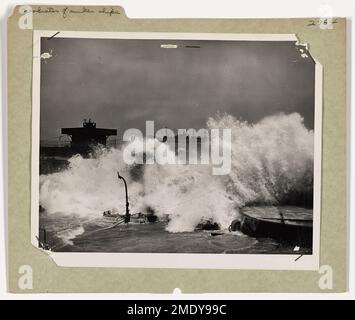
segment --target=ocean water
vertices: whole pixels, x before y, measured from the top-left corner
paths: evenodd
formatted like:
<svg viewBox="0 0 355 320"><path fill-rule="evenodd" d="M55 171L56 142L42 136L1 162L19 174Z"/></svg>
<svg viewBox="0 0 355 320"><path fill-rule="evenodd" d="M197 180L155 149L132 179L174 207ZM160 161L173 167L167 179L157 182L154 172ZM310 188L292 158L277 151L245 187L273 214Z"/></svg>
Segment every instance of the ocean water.
<svg viewBox="0 0 355 320"><path fill-rule="evenodd" d="M221 247L232 249L228 244L231 238L237 251L235 242L241 244L246 242L244 234L211 236L211 232L193 231L202 219L208 219L219 224L222 230L226 230L233 219L238 218L240 208L249 204L258 205L296 204L301 206L305 197L310 198L313 193L313 168L314 134L304 126L302 117L298 113L272 115L255 124L250 124L225 114L208 119L207 128L230 128L232 133L231 170L228 175L218 176L213 175L211 165L126 165L123 160L123 148L98 149L91 159L75 156L70 159L68 168L60 172L40 176L40 204L43 211L39 224L61 240L61 247L68 251L78 249L85 251L85 240L89 242L88 234L92 229L104 227L110 223L102 218L103 211L109 210L121 214L125 213L125 195L122 181L117 178L117 171L126 178L128 184L130 208L131 214L152 212L160 218L168 218L168 223L153 225L133 225L118 227L131 237L121 237L110 229L100 234L107 237L105 245L111 248L117 244L123 250L148 250L144 244L151 238L150 253L159 247L158 242L153 242L153 235L157 235L168 244L169 250L177 250L178 245L174 246L173 242L189 238L190 250L203 250L206 236L213 237L213 241L223 243ZM130 246L125 239L135 239L141 246ZM104 250L104 246L100 245L96 250ZM254 243L255 239L249 238L249 244ZM98 233L92 236L98 242ZM147 148L147 155L154 151ZM147 145L152 147L153 143L148 141ZM115 245L108 243L114 241Z"/></svg>
<svg viewBox="0 0 355 320"><path fill-rule="evenodd" d="M66 217L56 218L53 222L52 217L46 215L41 217L41 225L46 227L48 243L52 251L59 252L106 252L137 253L192 253L239 254L312 254L312 249L308 247L300 247L295 251L296 245L267 238L254 238L237 231L232 233L227 230L212 231L208 230L195 230L191 232L184 232L172 233L166 230L166 223L162 222L142 224L136 223L125 224L112 228L112 221L101 219L86 221Z"/></svg>

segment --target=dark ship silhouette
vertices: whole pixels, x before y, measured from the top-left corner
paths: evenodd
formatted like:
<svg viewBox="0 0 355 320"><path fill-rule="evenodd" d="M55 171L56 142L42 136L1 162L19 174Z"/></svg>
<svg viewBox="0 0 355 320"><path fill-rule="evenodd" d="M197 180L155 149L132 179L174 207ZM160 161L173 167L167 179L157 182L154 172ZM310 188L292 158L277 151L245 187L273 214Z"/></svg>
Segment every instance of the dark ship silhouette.
<svg viewBox="0 0 355 320"><path fill-rule="evenodd" d="M61 131L61 136L55 141L50 143L41 141L40 148L40 174L46 174L60 171L68 166L68 159L74 155L78 154L85 158L89 157L96 147L100 145L106 147L108 137L117 135L117 130L115 129L97 128L96 122L84 119L83 122L82 127L62 128ZM63 138L67 138L67 142L63 142Z"/></svg>
<svg viewBox="0 0 355 320"><path fill-rule="evenodd" d="M69 136L71 141L70 149L74 152L86 156L92 151L92 149L98 145L106 146L107 138L111 136L117 135L117 129L96 128L96 122L92 122L90 118L87 122L85 118L82 127L68 128L62 128L61 133Z"/></svg>

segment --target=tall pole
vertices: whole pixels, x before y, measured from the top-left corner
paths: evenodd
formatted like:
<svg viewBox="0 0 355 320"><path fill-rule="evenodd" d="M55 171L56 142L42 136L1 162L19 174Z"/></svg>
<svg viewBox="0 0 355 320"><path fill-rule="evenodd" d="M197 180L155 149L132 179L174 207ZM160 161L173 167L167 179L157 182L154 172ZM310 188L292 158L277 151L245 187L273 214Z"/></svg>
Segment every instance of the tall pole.
<svg viewBox="0 0 355 320"><path fill-rule="evenodd" d="M118 173L120 172L117 172L118 176L119 179L123 180L125 187L126 203L126 208L125 221L123 222L128 223L130 220L129 205L128 196L128 192L126 180Z"/></svg>

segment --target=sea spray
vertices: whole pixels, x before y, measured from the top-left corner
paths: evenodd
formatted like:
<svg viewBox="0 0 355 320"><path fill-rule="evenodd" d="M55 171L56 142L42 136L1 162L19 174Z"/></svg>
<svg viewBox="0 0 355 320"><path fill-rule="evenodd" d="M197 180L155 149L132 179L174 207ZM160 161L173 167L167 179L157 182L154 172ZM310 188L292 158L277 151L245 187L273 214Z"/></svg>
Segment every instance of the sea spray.
<svg viewBox="0 0 355 320"><path fill-rule="evenodd" d="M253 125L225 114L208 119L207 125L208 129L217 128L229 128L232 132L231 172L227 175L216 176L212 174L211 165L165 165L151 164L127 165L123 160L124 148L98 150L94 157L86 159L76 155L70 159L68 169L61 172L40 176L40 204L49 215L77 215L88 220L99 218L106 209L125 214L125 197L123 183L117 179L117 171L127 179L128 184L130 208L131 213L153 211L158 217L169 216L169 222L166 228L169 232L193 231L197 224L204 218L211 219L223 228L227 228L233 218L238 215L238 209L249 204L286 204L293 194L313 193L313 132L305 127L301 116L296 113L287 115L281 114L268 117ZM148 141L145 153L148 158L153 151L154 141Z"/></svg>

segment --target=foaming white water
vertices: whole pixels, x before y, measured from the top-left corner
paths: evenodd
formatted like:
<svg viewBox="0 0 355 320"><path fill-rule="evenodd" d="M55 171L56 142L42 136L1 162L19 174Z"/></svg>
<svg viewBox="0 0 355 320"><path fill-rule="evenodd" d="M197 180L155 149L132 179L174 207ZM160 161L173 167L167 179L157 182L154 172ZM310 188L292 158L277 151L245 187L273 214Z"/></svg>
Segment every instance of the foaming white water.
<svg viewBox="0 0 355 320"><path fill-rule="evenodd" d="M61 239L64 243L69 245L73 245L73 243L71 240L75 239L77 236L83 234L85 230L84 229L82 226L80 226L78 227L57 232L57 237Z"/></svg>
<svg viewBox="0 0 355 320"><path fill-rule="evenodd" d="M301 116L295 113L288 115L281 114L266 118L255 125L240 121L229 115L224 115L208 119L207 128L232 128L232 166L230 174L223 176L213 176L210 165L163 165L153 164L130 166L123 162L123 148L119 149L102 150L96 154L95 158L85 159L79 156L71 157L69 168L63 172L40 176L40 205L50 214L61 213L95 219L106 210L112 210L123 214L125 210L125 196L122 181L117 179L117 171L127 179L131 213L146 212L149 207L159 216L169 215L168 231L173 232L192 231L202 218L209 218L218 223L223 228L228 226L233 218L238 215L238 209L248 203L275 204L283 201L291 192L301 192L306 189L311 189L313 184L313 132L306 129ZM152 152L153 144L150 142L146 151L147 155Z"/></svg>

